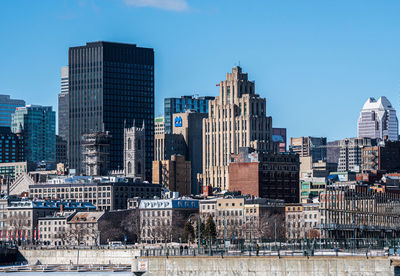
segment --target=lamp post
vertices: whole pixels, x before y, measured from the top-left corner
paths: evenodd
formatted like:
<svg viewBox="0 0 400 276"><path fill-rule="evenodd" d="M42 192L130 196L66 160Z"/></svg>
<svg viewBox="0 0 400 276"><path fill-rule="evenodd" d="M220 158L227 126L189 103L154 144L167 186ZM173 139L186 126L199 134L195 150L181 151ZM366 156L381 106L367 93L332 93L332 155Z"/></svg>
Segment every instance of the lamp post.
<svg viewBox="0 0 400 276"><path fill-rule="evenodd" d="M275 250L277 246L276 247L277 237L277 227L276 220L275 218L274 225L274 234L275 238L274 240Z"/></svg>
<svg viewBox="0 0 400 276"><path fill-rule="evenodd" d="M198 217L198 255L200 255L200 251L201 237L201 223L200 214Z"/></svg>
<svg viewBox="0 0 400 276"><path fill-rule="evenodd" d="M226 221L225 210L223 214L224 215L224 219L223 224L224 227L223 236L224 249L226 252Z"/></svg>

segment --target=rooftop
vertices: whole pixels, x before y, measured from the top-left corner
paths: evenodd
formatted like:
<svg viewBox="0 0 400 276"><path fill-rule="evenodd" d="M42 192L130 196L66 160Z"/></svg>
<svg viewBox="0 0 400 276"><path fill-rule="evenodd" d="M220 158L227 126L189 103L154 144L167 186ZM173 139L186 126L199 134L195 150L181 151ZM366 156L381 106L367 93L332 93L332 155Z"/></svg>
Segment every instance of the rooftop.
<svg viewBox="0 0 400 276"><path fill-rule="evenodd" d="M61 205L63 205L63 209L65 210L86 209L96 209L96 208L92 203L86 202L61 201L38 200L23 200L19 201L14 201L10 202L9 208L29 208L40 209L38 208L47 209L60 209Z"/></svg>
<svg viewBox="0 0 400 276"><path fill-rule="evenodd" d="M366 101L363 107L363 110L383 110L387 109L394 110L394 109L389 100L384 96L383 96L376 100L375 98L371 97Z"/></svg>

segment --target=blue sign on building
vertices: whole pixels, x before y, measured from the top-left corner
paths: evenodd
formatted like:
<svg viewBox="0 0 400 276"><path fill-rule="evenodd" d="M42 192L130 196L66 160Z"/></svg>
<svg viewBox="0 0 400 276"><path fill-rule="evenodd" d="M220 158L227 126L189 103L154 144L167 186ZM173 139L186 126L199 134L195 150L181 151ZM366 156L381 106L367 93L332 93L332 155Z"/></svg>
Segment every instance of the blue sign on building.
<svg viewBox="0 0 400 276"><path fill-rule="evenodd" d="M180 116L176 116L178 117L175 117L174 124L175 127L182 127L182 118Z"/></svg>

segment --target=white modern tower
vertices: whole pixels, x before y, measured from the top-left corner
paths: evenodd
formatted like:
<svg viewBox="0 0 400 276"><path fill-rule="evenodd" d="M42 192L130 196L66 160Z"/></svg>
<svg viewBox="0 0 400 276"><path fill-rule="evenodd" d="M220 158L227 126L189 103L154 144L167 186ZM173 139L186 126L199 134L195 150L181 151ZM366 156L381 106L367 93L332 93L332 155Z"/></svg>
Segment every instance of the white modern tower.
<svg viewBox="0 0 400 276"><path fill-rule="evenodd" d="M364 105L360 113L358 121L358 137L377 138L383 139L387 138L389 140L394 141L398 141L398 121L395 110L389 101L386 97L383 96L377 100L373 98L369 98Z"/></svg>

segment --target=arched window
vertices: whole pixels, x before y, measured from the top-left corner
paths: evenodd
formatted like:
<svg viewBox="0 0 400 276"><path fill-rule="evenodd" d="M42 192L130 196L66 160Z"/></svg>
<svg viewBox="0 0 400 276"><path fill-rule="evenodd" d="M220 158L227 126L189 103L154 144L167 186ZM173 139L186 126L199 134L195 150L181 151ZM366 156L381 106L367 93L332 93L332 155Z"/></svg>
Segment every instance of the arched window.
<svg viewBox="0 0 400 276"><path fill-rule="evenodd" d="M141 140L139 139L137 139L137 150L141 150Z"/></svg>
<svg viewBox="0 0 400 276"><path fill-rule="evenodd" d="M139 162L137 163L136 172L137 174L141 174L141 163Z"/></svg>
<svg viewBox="0 0 400 276"><path fill-rule="evenodd" d="M128 138L128 149L130 150L132 146L132 143L131 138Z"/></svg>
<svg viewBox="0 0 400 276"><path fill-rule="evenodd" d="M128 174L131 174L132 172L132 166L131 162L128 162Z"/></svg>

